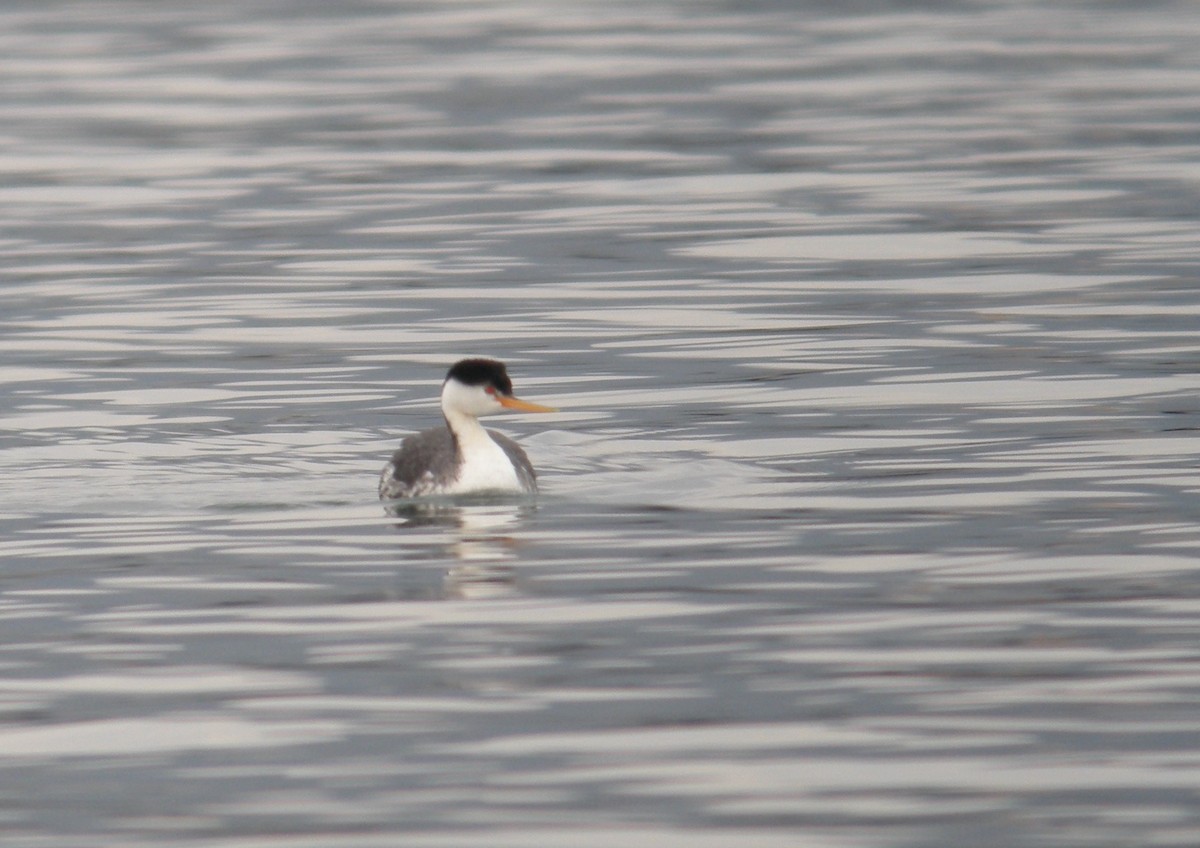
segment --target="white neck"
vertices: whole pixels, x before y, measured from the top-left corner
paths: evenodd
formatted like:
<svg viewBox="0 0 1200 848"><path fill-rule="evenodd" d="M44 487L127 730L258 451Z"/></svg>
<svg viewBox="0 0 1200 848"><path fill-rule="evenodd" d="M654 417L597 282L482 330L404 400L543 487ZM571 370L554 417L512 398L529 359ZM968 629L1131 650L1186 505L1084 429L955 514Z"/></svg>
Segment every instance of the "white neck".
<svg viewBox="0 0 1200 848"><path fill-rule="evenodd" d="M454 492L463 492L497 490L502 491L520 491L521 487L515 470L506 453L488 434L475 416L444 404L443 409L447 424L456 438L460 462L458 477L453 486Z"/></svg>

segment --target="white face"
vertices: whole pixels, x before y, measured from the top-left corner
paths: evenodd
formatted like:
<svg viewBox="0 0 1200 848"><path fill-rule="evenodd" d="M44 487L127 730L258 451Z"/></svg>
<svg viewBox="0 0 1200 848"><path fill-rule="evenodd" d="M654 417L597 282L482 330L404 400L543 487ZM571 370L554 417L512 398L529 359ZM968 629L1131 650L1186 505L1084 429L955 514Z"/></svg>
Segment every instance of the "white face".
<svg viewBox="0 0 1200 848"><path fill-rule="evenodd" d="M487 392L485 386L468 386L453 379L446 382L442 390L441 401L443 410L448 412L455 411L478 417L503 412L504 408L495 397Z"/></svg>

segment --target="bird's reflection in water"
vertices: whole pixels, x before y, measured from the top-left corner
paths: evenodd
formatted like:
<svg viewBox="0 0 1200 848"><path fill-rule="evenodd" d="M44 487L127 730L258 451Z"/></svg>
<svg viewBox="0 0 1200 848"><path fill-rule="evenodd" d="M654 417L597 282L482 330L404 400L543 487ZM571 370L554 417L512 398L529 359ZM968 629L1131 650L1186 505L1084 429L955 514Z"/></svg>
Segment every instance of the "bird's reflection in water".
<svg viewBox="0 0 1200 848"><path fill-rule="evenodd" d="M461 563L449 569L444 580L444 590L447 597L479 599L511 596L517 594L514 569L509 563L515 560L522 541L510 533L532 515L536 508L531 498L460 496L455 498L411 500L387 504L388 513L402 520L396 524L398 529L443 528L449 532L444 552Z"/></svg>

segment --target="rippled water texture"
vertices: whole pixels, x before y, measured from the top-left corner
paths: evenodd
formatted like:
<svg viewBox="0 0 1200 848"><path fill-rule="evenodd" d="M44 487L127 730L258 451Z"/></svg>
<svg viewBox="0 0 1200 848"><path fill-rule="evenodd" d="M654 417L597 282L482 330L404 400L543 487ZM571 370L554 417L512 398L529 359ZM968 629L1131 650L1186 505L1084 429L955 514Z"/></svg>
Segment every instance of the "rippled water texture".
<svg viewBox="0 0 1200 848"><path fill-rule="evenodd" d="M6 848L328 846L970 848L1200 845L1200 425L1196 218L1200 203L1200 15L1191 3L395 2L166 3L10 3L0 9L0 428L0 823ZM506 359L520 395L565 411L494 420L524 444L542 474L538 503L476 502L387 517L374 497L377 471L404 433L434 424L440 376L463 353Z"/></svg>

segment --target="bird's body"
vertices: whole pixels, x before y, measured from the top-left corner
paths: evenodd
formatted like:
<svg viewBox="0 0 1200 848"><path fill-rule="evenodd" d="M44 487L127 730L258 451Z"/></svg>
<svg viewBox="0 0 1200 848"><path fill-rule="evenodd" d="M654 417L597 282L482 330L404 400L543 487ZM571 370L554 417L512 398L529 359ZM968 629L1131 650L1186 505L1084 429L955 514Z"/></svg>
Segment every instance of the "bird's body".
<svg viewBox="0 0 1200 848"><path fill-rule="evenodd" d="M519 400L512 396L512 386L503 364L492 360L470 359L458 362L450 370L443 385L441 401L446 426L426 430L406 437L382 472L379 485L379 497L385 500L490 492L537 493L536 474L524 450L507 436L482 428L477 417L510 409L534 412L549 412L553 409Z"/></svg>
<svg viewBox="0 0 1200 848"><path fill-rule="evenodd" d="M524 450L510 438L494 431L483 430L486 439L467 449L468 459L459 461L458 454L460 443L446 426L426 430L406 437L382 472L380 486L380 497L387 500L435 495L449 495L483 491L517 491L537 493L536 474Z"/></svg>

